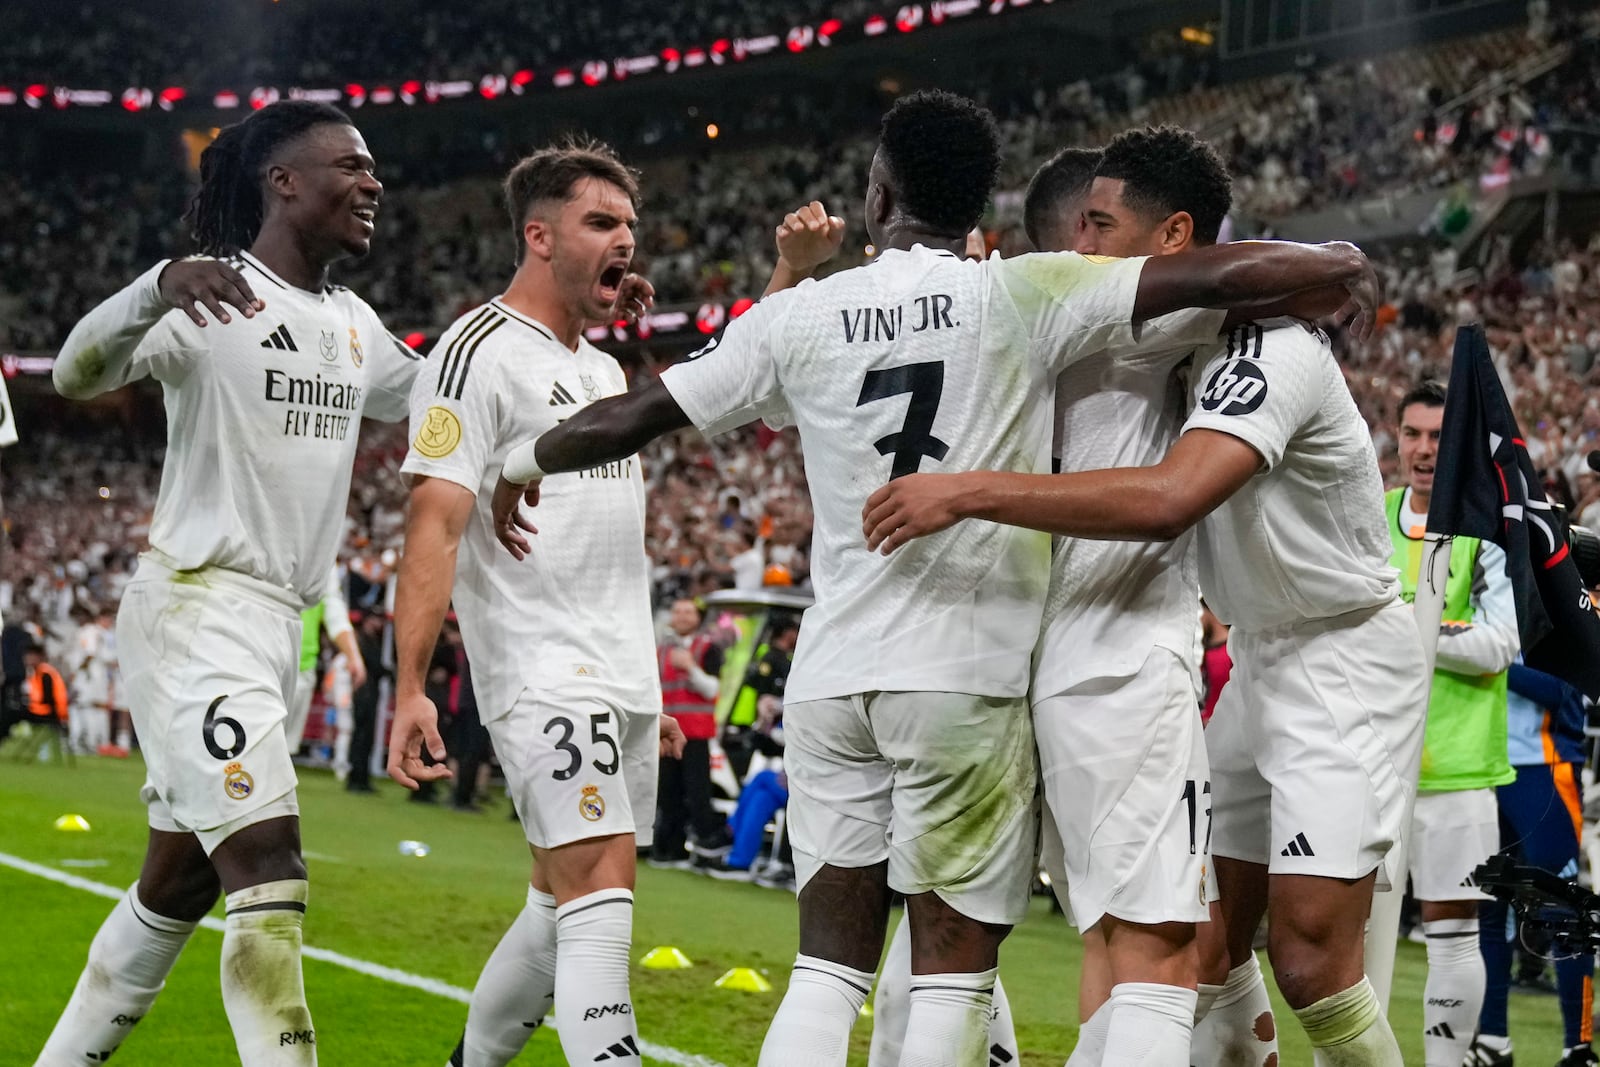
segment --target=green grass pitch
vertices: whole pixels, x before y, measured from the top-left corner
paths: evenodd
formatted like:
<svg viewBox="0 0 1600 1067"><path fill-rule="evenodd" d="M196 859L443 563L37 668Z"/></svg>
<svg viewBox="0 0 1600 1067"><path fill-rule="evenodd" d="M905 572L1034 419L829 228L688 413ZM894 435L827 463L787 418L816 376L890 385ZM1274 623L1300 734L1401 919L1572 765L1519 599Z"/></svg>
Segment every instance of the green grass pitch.
<svg viewBox="0 0 1600 1067"><path fill-rule="evenodd" d="M310 945L470 989L480 966L523 901L528 856L518 827L505 818L503 805L477 817L403 801L403 790L383 782L376 796L347 795L325 772L303 772L300 804L313 893L305 931ZM649 1041L733 1067L755 1064L764 1028L780 998L796 943L796 907L792 894L644 867L639 874L635 930L636 958L655 945L678 945L696 964L689 971L635 971L634 990L641 1035ZM143 811L136 797L143 769L139 761L80 760L75 770L13 762L0 759L0 852L116 887L135 879L145 843ZM0 945L0 1066L30 1064L74 985L91 937L112 903L89 893L0 865L6 931ZM388 1064L442 1067L458 1038L467 1012L463 1003L308 959L305 979L323 1064ZM1079 941L1072 929L1041 902L1003 948L1002 965L1028 1067L1059 1067L1073 1047ZM161 999L116 1056L120 1067L165 1067L173 1063L216 1064L237 1061L217 991L220 934L201 929L182 956ZM1560 1018L1553 997L1512 996L1512 1027L1519 1065L1554 1064L1560 1055ZM1409 1064L1422 1064L1420 1008L1425 965L1419 945L1401 945L1391 1018ZM775 989L764 995L717 990L714 978L735 965L766 971ZM1283 1065L1310 1064L1310 1051L1292 1018L1278 1001ZM554 1034L539 1032L518 1064L562 1063ZM93 827L87 834L55 831L53 821L67 812L83 814ZM397 843L416 838L432 846L426 859L401 856ZM858 1025L851 1064L865 1064L869 1025Z"/></svg>

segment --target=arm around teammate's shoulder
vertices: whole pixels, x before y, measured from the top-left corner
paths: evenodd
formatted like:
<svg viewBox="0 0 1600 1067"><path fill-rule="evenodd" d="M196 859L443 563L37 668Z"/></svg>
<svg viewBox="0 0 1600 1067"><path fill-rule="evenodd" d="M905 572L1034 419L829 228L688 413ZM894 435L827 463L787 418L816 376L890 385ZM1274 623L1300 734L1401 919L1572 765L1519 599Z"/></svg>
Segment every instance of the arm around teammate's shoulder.
<svg viewBox="0 0 1600 1067"><path fill-rule="evenodd" d="M1249 444L1223 433L1200 429L1184 434L1159 463L1148 467L1118 468L1047 475L984 471L945 475L912 475L889 482L869 498L863 517L869 549L888 553L913 538L935 533L963 519L979 519L1061 535L1103 540L1168 541L1182 535L1241 488L1261 468L1261 457Z"/></svg>
<svg viewBox="0 0 1600 1067"><path fill-rule="evenodd" d="M1287 307L1309 318L1328 313L1328 290L1343 289L1347 300L1345 311L1355 316L1350 328L1358 339L1364 339L1371 327L1381 293L1376 275L1363 253L1353 245L1339 241L1313 246L1279 241L1247 241L1199 249L1172 256L1151 257L1145 261L1134 306L1134 321L1142 321L1189 306L1240 310L1263 309L1281 315ZM1298 296L1308 301L1303 308L1291 303Z"/></svg>
<svg viewBox="0 0 1600 1067"><path fill-rule="evenodd" d="M218 259L198 258L159 263L119 292L106 299L75 325L62 347L51 373L57 393L69 399L89 399L149 374L167 382L179 378L202 348L174 333L171 337L157 338L149 335L171 309L183 310L196 327L205 328L207 311L220 323L230 323L229 305L248 319L264 306L237 270Z"/></svg>

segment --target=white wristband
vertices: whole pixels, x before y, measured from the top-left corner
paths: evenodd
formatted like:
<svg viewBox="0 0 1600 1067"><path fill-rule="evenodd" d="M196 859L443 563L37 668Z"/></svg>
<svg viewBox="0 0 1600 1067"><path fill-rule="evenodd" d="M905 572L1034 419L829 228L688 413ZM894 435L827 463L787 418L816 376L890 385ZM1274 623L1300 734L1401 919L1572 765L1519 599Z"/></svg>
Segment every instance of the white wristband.
<svg viewBox="0 0 1600 1067"><path fill-rule="evenodd" d="M508 482L515 485L522 485L541 480L546 474L539 466L535 457L535 448L537 439L516 446L508 452L503 464L502 477Z"/></svg>

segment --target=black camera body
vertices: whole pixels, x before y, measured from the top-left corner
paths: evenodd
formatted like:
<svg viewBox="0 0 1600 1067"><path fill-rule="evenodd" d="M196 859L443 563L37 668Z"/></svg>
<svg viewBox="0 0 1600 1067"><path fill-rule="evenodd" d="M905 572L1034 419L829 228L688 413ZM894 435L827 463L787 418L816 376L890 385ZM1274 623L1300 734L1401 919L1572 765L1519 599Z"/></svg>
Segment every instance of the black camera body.
<svg viewBox="0 0 1600 1067"><path fill-rule="evenodd" d="M1478 889L1513 906L1523 929L1548 935L1554 949L1564 954L1581 955L1600 950L1600 897L1579 885L1539 868L1516 864L1508 855L1496 855L1475 869L1473 879Z"/></svg>

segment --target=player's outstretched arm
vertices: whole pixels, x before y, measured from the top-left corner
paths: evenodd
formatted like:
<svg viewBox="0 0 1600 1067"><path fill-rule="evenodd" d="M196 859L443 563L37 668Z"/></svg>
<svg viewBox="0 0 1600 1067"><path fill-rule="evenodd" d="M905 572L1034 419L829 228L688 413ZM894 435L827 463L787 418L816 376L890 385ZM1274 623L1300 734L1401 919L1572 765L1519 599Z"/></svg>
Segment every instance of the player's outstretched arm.
<svg viewBox="0 0 1600 1067"><path fill-rule="evenodd" d="M1250 241L1205 248L1175 256L1151 257L1143 266L1133 311L1136 323L1187 307L1221 308L1263 316L1290 313L1309 319L1335 313L1342 317L1353 316L1350 327L1355 338L1364 340L1371 332L1382 291L1375 273L1361 250L1345 242L1309 245L1275 241ZM1343 294L1342 308L1335 302Z"/></svg>
<svg viewBox="0 0 1600 1067"><path fill-rule="evenodd" d="M652 378L634 391L601 399L530 442L518 445L508 452L493 498L494 529L499 540L520 561L530 548L523 531L536 532L519 514L518 504L529 492L529 487L548 474L583 469L631 456L658 436L690 425L690 420L659 378Z"/></svg>
<svg viewBox="0 0 1600 1067"><path fill-rule="evenodd" d="M818 267L838 252L843 240L845 224L841 217L828 215L821 201L814 201L785 216L775 231L778 260L762 297L795 286L812 275Z"/></svg>
<svg viewBox="0 0 1600 1067"><path fill-rule="evenodd" d="M209 258L194 258L161 263L90 311L71 331L53 367L52 378L59 395L71 399L87 399L119 387L139 376L133 372L134 354L151 329L173 308L183 310L198 328L207 325L202 305L221 323L230 323L229 305L248 318L265 307L239 272L224 262Z"/></svg>
<svg viewBox="0 0 1600 1067"><path fill-rule="evenodd" d="M396 590L396 712L390 740L387 770L392 778L412 790L422 782L449 777L445 745L437 730L437 709L425 693L426 676L450 600L459 542L473 508L474 496L468 489L442 478L418 477L411 490L405 541ZM436 763L426 766L422 757L424 747Z"/></svg>
<svg viewBox="0 0 1600 1067"><path fill-rule="evenodd" d="M887 554L911 539L938 532L963 519L982 519L1061 535L1110 540L1158 541L1174 539L1206 516L1252 478L1263 463L1260 453L1240 439L1217 431L1196 429L1185 433L1158 465L1047 475L984 471L949 474L917 474L895 479L875 492L865 504L862 523L869 549Z"/></svg>

